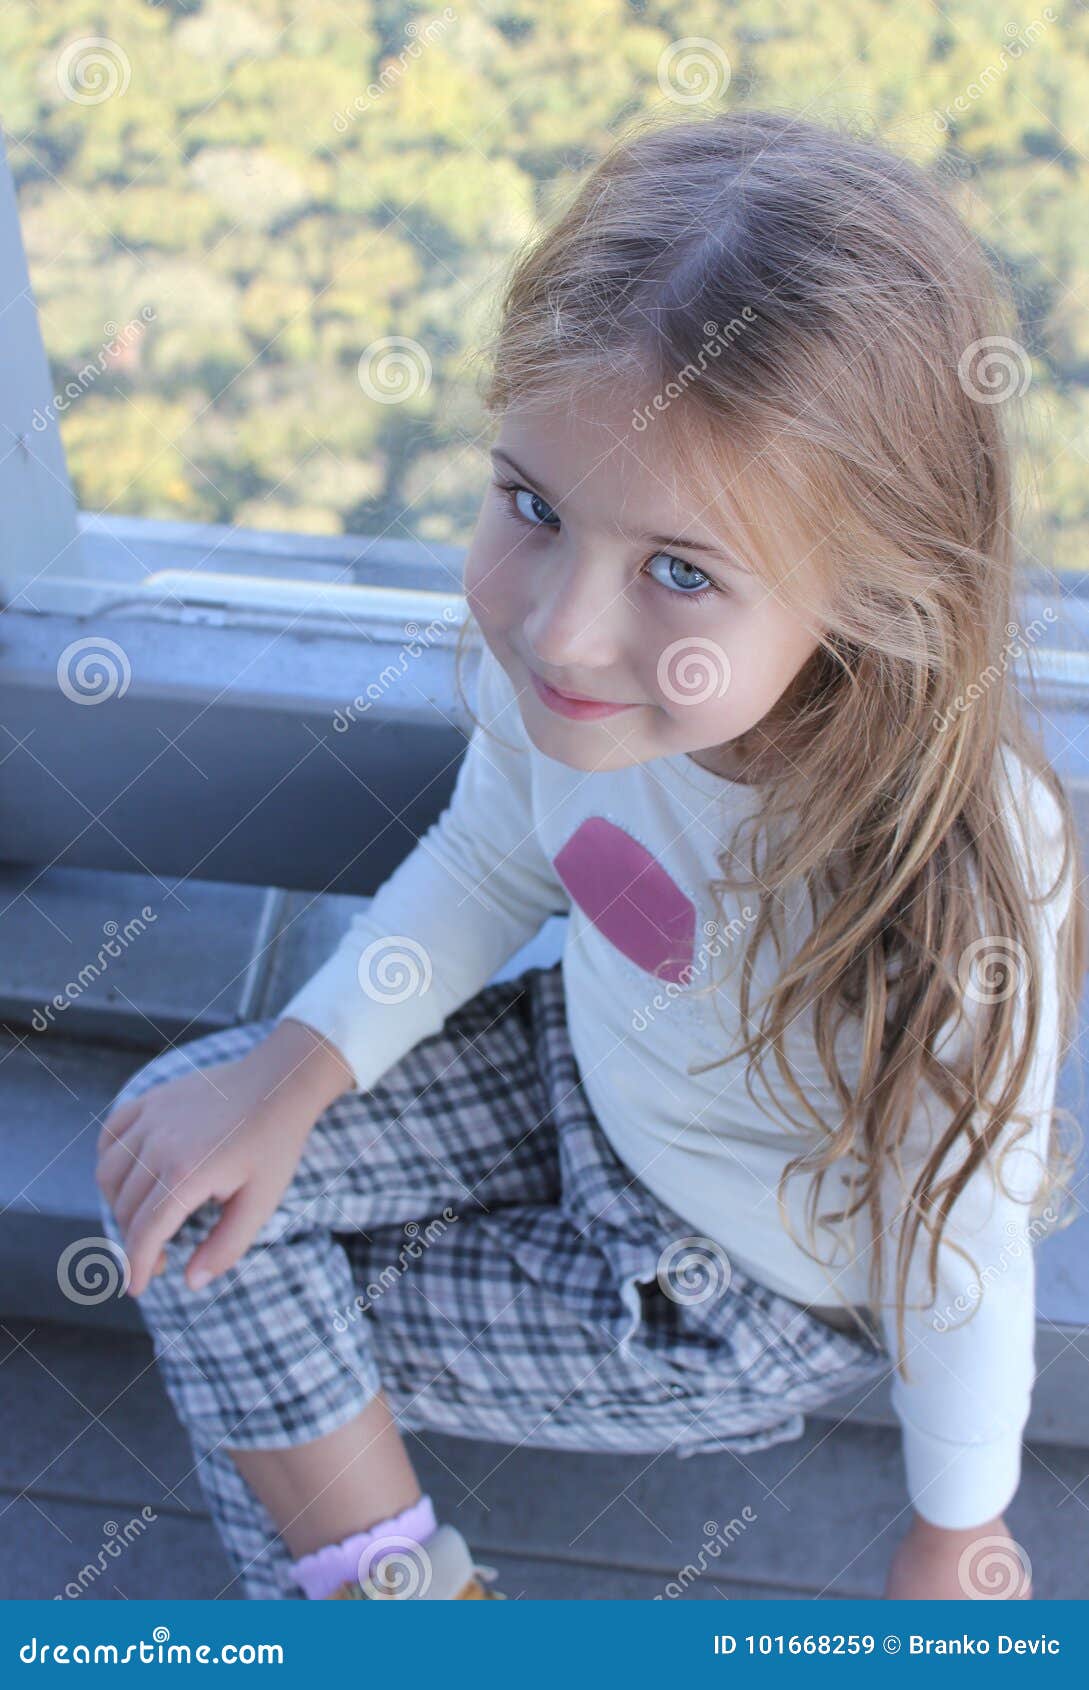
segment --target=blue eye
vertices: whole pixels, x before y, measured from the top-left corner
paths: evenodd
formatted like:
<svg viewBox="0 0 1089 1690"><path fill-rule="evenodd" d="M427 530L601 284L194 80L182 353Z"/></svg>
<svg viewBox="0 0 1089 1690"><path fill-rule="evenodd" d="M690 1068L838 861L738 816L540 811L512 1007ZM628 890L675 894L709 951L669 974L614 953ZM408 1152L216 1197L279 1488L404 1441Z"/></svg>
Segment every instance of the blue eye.
<svg viewBox="0 0 1089 1690"><path fill-rule="evenodd" d="M655 563L659 558L666 560L670 573L670 583L660 581L656 575L651 577L675 597L685 596L696 602L701 602L717 594L727 596L725 589L712 582L698 567L672 554L658 552L650 562ZM559 519L545 500L524 485L513 483L496 483L497 490L504 495L504 504L507 511L521 525L536 528L557 526ZM672 575L674 565L681 572L688 572L700 578L694 585L680 586ZM519 499L524 496L528 509L519 503Z"/></svg>
<svg viewBox="0 0 1089 1690"><path fill-rule="evenodd" d="M697 589L715 590L707 576L694 565L671 554L659 553L651 561L651 566L659 559L665 560L671 579L670 583L664 582L660 584L676 587L679 585L673 575L674 565L680 571L688 571L700 578L695 584ZM698 590L689 590L681 588L682 597L698 598L702 596L702 592Z"/></svg>
<svg viewBox="0 0 1089 1690"><path fill-rule="evenodd" d="M517 484L501 485L500 490L505 494L508 509L520 519L531 526L550 525L545 518L540 515L540 510L533 511L534 506L540 507L545 511L551 512L551 508L541 497L530 490ZM530 515L518 503L519 496L524 494L530 504ZM538 520L534 521L535 515Z"/></svg>

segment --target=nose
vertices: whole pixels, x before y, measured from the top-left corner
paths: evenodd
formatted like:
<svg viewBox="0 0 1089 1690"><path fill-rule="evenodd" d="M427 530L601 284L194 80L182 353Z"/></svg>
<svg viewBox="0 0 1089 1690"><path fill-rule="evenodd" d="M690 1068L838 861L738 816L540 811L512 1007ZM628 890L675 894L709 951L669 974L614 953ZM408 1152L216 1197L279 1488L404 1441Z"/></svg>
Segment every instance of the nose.
<svg viewBox="0 0 1089 1690"><path fill-rule="evenodd" d="M545 673L590 675L595 672L616 673L621 667L623 624L629 610L621 582L575 558L565 565L555 564L547 581L542 580L533 607L525 619L523 632L528 655Z"/></svg>

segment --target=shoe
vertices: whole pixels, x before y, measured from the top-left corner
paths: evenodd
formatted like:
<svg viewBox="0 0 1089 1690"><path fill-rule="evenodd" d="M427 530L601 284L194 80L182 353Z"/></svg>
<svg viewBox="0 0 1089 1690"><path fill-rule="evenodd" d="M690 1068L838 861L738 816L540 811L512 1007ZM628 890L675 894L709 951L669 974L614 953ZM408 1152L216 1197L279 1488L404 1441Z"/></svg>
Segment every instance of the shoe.
<svg viewBox="0 0 1089 1690"><path fill-rule="evenodd" d="M379 1555L374 1575L361 1585L358 1579L345 1581L326 1599L506 1599L503 1593L484 1586L483 1579L492 1580L498 1576L496 1569L475 1564L465 1539L456 1528L445 1524L439 1526L424 1545L408 1544L392 1548Z"/></svg>

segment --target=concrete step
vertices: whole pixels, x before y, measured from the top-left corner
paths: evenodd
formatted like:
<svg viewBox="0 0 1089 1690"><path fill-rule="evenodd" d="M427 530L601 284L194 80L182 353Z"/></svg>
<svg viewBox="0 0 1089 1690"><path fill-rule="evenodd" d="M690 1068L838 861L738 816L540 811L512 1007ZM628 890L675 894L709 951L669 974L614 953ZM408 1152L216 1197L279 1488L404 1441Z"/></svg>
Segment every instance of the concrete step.
<svg viewBox="0 0 1089 1690"><path fill-rule="evenodd" d="M507 1447L427 1432L408 1439L419 1476L441 1516L460 1527L480 1559L499 1568L502 1588L513 1598L732 1599L877 1597L890 1554L908 1524L898 1435L888 1428L812 1419L802 1439L745 1457L601 1456ZM0 1455L0 1599L55 1596L145 1507L156 1517L84 1587L82 1600L240 1596L207 1513L191 1448L160 1384L149 1339L113 1331L0 1319L0 1375L4 1382ZM1027 1445L1021 1487L1008 1515L1009 1527L1030 1558L1038 1598L1082 1599L1089 1546L1089 1515L1080 1503L1085 1452L1059 1444ZM716 1532L726 1543L717 1556L706 1551Z"/></svg>

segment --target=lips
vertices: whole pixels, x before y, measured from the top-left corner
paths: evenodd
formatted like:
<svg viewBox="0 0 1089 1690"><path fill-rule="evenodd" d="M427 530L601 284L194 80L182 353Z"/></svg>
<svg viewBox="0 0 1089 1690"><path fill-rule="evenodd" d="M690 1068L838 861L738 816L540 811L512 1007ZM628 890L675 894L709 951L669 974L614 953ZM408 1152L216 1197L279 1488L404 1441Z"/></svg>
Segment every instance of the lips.
<svg viewBox="0 0 1089 1690"><path fill-rule="evenodd" d="M598 700L586 695L580 695L565 689L559 689L546 682L546 686L570 702L590 704L612 703L616 701Z"/></svg>
<svg viewBox="0 0 1089 1690"><path fill-rule="evenodd" d="M557 691L531 670L530 677L535 690L544 703L556 713L574 719L589 719L611 715L633 707L628 704L578 699Z"/></svg>

